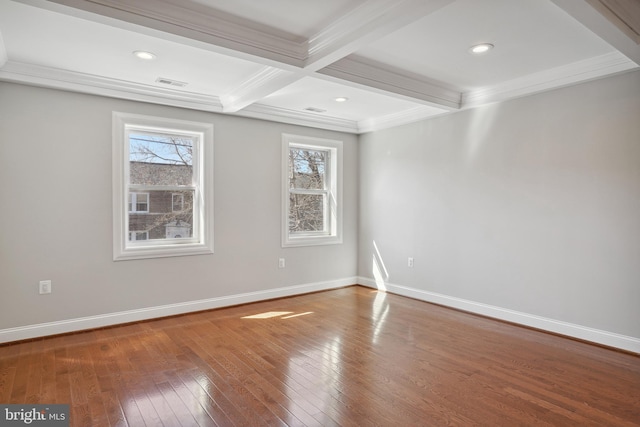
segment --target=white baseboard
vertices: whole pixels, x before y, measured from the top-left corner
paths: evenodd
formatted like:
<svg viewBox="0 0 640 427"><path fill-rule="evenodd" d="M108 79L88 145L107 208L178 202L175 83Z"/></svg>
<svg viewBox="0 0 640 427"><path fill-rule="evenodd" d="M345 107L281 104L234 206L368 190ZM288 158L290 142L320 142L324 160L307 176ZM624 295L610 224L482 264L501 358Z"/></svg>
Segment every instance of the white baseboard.
<svg viewBox="0 0 640 427"><path fill-rule="evenodd" d="M481 303L445 295L389 283L384 283L385 290L392 293L453 308L526 326L575 338L640 354L640 338L632 337L561 321ZM379 289L374 279L359 277L357 283L369 287Z"/></svg>
<svg viewBox="0 0 640 427"><path fill-rule="evenodd" d="M0 330L0 343L16 341L115 325L211 309L219 308L265 300L297 295L313 292L333 289L356 284L358 278L352 277L328 281L299 285L213 298L139 309L65 320L4 329Z"/></svg>

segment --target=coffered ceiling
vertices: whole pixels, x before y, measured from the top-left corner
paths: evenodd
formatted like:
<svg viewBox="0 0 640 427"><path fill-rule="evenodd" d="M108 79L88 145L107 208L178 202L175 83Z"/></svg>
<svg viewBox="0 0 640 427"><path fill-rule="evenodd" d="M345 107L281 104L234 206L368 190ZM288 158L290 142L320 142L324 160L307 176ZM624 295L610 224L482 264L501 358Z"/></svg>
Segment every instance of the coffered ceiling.
<svg viewBox="0 0 640 427"><path fill-rule="evenodd" d="M133 0L0 0L0 80L8 81L264 119L356 133L372 131L480 105L523 96L639 68L640 62L640 0ZM481 55L471 54L470 47L489 42L494 48ZM134 56L134 51L152 52L155 58L146 60Z"/></svg>

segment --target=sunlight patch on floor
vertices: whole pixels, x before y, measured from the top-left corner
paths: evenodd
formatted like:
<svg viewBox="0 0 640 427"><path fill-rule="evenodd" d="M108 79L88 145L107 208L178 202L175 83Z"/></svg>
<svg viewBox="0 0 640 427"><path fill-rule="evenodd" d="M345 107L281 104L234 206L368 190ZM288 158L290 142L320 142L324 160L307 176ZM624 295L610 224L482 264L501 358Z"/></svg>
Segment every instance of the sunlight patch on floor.
<svg viewBox="0 0 640 427"><path fill-rule="evenodd" d="M269 311L271 312L267 312L246 316L242 317L242 319L266 319L275 317L279 317L291 314L293 314L293 312L289 311Z"/></svg>
<svg viewBox="0 0 640 427"><path fill-rule="evenodd" d="M290 311L270 311L253 315L243 316L242 319L266 319L278 317L282 319L288 319L292 318L306 315L313 314L313 312L307 312L297 313Z"/></svg>
<svg viewBox="0 0 640 427"><path fill-rule="evenodd" d="M287 319L302 316L306 315L313 314L313 312L305 312L301 313L293 314L291 315L282 317L282 319Z"/></svg>

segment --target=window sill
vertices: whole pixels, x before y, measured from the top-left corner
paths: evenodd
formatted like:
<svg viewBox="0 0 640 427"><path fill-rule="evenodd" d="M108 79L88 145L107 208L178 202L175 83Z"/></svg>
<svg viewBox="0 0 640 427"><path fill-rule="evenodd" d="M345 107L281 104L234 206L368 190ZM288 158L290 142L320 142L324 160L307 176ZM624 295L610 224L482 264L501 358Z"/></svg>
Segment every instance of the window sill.
<svg viewBox="0 0 640 427"><path fill-rule="evenodd" d="M295 247L314 246L327 245L342 244L342 238L337 236L316 236L312 237L308 236L304 236L302 237L289 237L282 242L282 247Z"/></svg>
<svg viewBox="0 0 640 427"><path fill-rule="evenodd" d="M213 254L213 248L203 244L186 244L182 245L160 246L144 246L124 249L114 252L113 261L119 261L155 258L174 257L183 256L200 255Z"/></svg>

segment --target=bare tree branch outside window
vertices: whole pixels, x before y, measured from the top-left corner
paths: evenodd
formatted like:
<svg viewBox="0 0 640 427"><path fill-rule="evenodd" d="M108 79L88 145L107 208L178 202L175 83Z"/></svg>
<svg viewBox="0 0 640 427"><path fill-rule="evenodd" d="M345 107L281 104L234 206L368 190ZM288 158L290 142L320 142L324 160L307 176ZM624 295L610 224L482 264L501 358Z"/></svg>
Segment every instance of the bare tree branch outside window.
<svg viewBox="0 0 640 427"><path fill-rule="evenodd" d="M289 199L289 232L294 233L319 232L326 232L326 213L327 199L326 176L329 153L326 151L291 147L289 151L289 186L290 190Z"/></svg>

